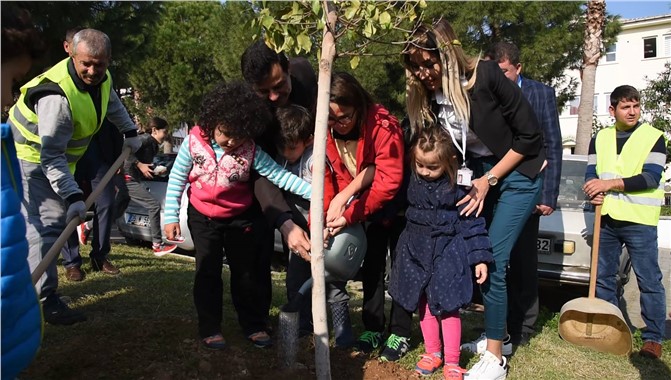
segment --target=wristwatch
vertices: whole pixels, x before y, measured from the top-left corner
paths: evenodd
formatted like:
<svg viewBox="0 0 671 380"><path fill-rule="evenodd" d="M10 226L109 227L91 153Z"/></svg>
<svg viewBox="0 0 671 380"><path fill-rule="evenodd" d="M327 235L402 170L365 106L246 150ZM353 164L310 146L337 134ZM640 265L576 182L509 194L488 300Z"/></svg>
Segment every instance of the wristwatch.
<svg viewBox="0 0 671 380"><path fill-rule="evenodd" d="M485 175L490 186L496 186L498 183L498 177L488 171L485 174Z"/></svg>

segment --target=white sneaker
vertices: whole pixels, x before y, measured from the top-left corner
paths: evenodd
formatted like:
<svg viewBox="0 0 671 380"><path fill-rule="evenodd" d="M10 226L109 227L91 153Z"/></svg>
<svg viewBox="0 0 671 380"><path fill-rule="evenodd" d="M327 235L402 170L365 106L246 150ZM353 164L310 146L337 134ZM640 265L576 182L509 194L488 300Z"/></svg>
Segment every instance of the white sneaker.
<svg viewBox="0 0 671 380"><path fill-rule="evenodd" d="M481 356L479 361L466 373L464 375L464 380L505 380L507 373L507 360L505 356L502 357L502 364L495 355L488 351L484 351L486 352Z"/></svg>
<svg viewBox="0 0 671 380"><path fill-rule="evenodd" d="M480 337L474 341L462 344L460 347L461 350L468 351L481 355L485 353L487 346L487 341L486 334L482 333ZM512 343L510 341L510 335L507 335L503 341L502 352L503 355L512 355L513 347Z"/></svg>

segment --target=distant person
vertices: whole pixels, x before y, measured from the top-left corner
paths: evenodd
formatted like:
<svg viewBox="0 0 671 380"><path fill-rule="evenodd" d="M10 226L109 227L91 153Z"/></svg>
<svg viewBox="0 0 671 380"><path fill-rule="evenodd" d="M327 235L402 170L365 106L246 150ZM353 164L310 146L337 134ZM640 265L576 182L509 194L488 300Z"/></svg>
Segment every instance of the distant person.
<svg viewBox="0 0 671 380"><path fill-rule="evenodd" d="M177 248L177 244L166 244L163 240L161 229L161 222L160 215L161 207L160 200L148 191L143 182L146 179L150 179L159 174L154 171L153 161L159 150L159 145L163 143L168 136L168 124L166 120L158 117L152 117L149 122L145 133L139 136L141 140L141 146L136 153L129 156L124 163L124 170L128 195L132 200L148 210L150 227L152 239L152 249L155 256L162 256L172 252Z"/></svg>
<svg viewBox="0 0 671 380"><path fill-rule="evenodd" d="M75 34L81 30L85 29L84 28L80 26L76 26L67 30L63 42L63 46L64 50L68 56L72 56L72 52L73 40Z"/></svg>
<svg viewBox="0 0 671 380"><path fill-rule="evenodd" d="M67 225L74 218L85 219L87 213L82 191L78 186L73 175L77 161L82 157L93 137L107 116L125 137L124 144L136 151L139 146L136 128L111 85L112 80L107 68L111 59L111 44L108 35L93 29L84 29L77 33L73 40L72 55L58 63L44 73L34 78L21 88L21 95L15 106L11 108L9 122L12 128L23 180L23 191L22 212L26 218L27 235L30 246L29 259L31 270L35 270ZM58 276L55 259L49 265L36 285L42 304L45 321L52 324L67 325L87 320L83 313L70 309L60 298L57 292Z"/></svg>
<svg viewBox="0 0 671 380"><path fill-rule="evenodd" d="M415 371L424 376L430 375L443 367L445 379L460 379L466 371L459 366L461 327L459 309L470 303L473 291L471 277L474 273L477 284L483 284L487 279L487 264L493 260L484 218L480 217L460 215L460 208L455 205L466 193L464 187L458 186L456 180L458 163L450 136L438 126L422 130L409 154L412 172L408 188L408 207L406 211L407 223L398 241L396 257L391 276L389 292L395 302L409 312L419 311L421 328L426 352L415 366Z"/></svg>
<svg viewBox="0 0 671 380"><path fill-rule="evenodd" d="M312 183L314 127L314 120L310 112L302 106L296 105L290 105L276 109L276 116L280 126L280 130L276 139L278 150L281 158L280 163L287 170L308 182ZM327 283L327 303L330 307L335 338L335 346L341 348L349 348L354 342L348 302L350 298L346 288L347 281L334 280ZM301 287L312 275L309 255L303 256L288 251L289 255L286 278L286 285L288 302L291 303L298 294ZM309 233L308 221L309 217L310 201L289 192L285 192L285 197L293 212L295 223ZM306 297L300 309L299 328L302 335L313 334L311 297ZM359 181L353 181L348 191L352 195L371 185L375 167L370 167L368 171L364 170L359 177ZM326 169L324 187L324 196L327 200L333 197L333 184L331 171L327 165Z"/></svg>
<svg viewBox="0 0 671 380"><path fill-rule="evenodd" d="M39 300L32 282L28 260L28 242L26 238L25 219L21 213L22 181L11 129L8 124L3 123L0 128L2 140L0 163L1 184L0 211L0 261L3 267L0 273L1 347L1 371L3 379L15 379L21 371L32 362L40 346L42 335L42 318ZM12 85L22 79L31 67L33 61L40 58L44 51L44 44L34 26L29 13L19 8L14 3L2 2L1 7L1 99L2 109L13 104Z"/></svg>
<svg viewBox="0 0 671 380"><path fill-rule="evenodd" d="M522 64L520 60L520 52L517 46L508 42L497 42L486 53L486 57L497 62L506 77L519 86L533 109L543 133L547 164L543 172L543 183L539 202L526 223L511 253L507 278L508 292L508 312L507 327L511 345L525 345L536 331L535 326L539 313L538 286L538 259L537 242L540 217L552 214L557 204L562 163L562 140L554 88L522 76ZM476 345L479 353L484 353L487 339L481 339L482 344Z"/></svg>
<svg viewBox="0 0 671 380"><path fill-rule="evenodd" d="M301 195L304 199L310 199L311 191L310 184L284 170L254 142L254 138L261 134L272 119L272 112L247 84L240 82L216 85L204 98L198 126L193 127L182 143L169 176L164 213L166 239L173 240L182 235L179 223L180 203L185 187L189 184L188 224L195 247L196 270L194 284L194 300L198 317L198 328L202 346L210 349L219 350L225 348L226 343L221 331L223 300L222 264L225 249L231 275L230 291L240 326L248 340L257 347L264 348L272 345L269 330L270 293L265 284L270 282L270 267L266 258L264 237L268 235L267 226L260 209L253 199L251 178L253 172L266 177L278 186Z"/></svg>
<svg viewBox="0 0 671 380"><path fill-rule="evenodd" d="M640 291L641 314L646 327L641 334L643 345L640 351L641 356L657 359L661 358L666 316L666 299L659 262L657 226L664 199L663 182L663 170L666 159L666 142L662 132L649 124L640 122L640 94L633 86L623 85L614 89L610 96L609 114L615 118L615 124L599 131L590 143L585 179L584 191L594 205L601 205L601 225L596 296L619 307L617 277L623 245L628 251Z"/></svg>

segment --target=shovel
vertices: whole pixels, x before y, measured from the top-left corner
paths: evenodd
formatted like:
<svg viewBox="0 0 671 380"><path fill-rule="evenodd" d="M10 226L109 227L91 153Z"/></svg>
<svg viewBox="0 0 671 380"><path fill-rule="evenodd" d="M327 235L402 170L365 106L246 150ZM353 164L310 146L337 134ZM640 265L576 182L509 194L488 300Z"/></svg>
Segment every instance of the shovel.
<svg viewBox="0 0 671 380"><path fill-rule="evenodd" d="M40 262L31 275L33 284L36 284L46 270L49 265L58 255L64 245L80 223L81 222L79 217L75 217L69 222L64 230ZM123 149L121 154L103 177L97 187L94 189L85 202L86 208L89 209L109 182L117 170L130 153L131 149L129 146Z"/></svg>
<svg viewBox="0 0 671 380"><path fill-rule="evenodd" d="M631 332L620 309L607 301L595 298L596 283L598 260L601 217L601 205L596 205L595 215L589 289L589 296L574 299L564 304L560 311L559 328L559 334L564 340L577 345L591 348L597 351L621 355L628 355L632 349L632 339Z"/></svg>

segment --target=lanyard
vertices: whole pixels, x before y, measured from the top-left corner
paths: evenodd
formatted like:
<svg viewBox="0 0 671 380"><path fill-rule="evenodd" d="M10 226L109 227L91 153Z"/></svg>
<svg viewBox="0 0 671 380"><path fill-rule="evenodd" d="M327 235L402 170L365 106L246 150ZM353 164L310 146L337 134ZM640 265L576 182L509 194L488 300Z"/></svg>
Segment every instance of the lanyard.
<svg viewBox="0 0 671 380"><path fill-rule="evenodd" d="M442 117L446 127L455 146L462 156L462 167L466 167L466 153L467 135L468 131L463 129L463 123L460 123L461 131L461 137L462 143L460 146L458 143L455 134L453 130L452 125L447 119L447 113L445 109L445 105L440 104L441 109L443 117ZM456 114L455 117L456 120Z"/></svg>

